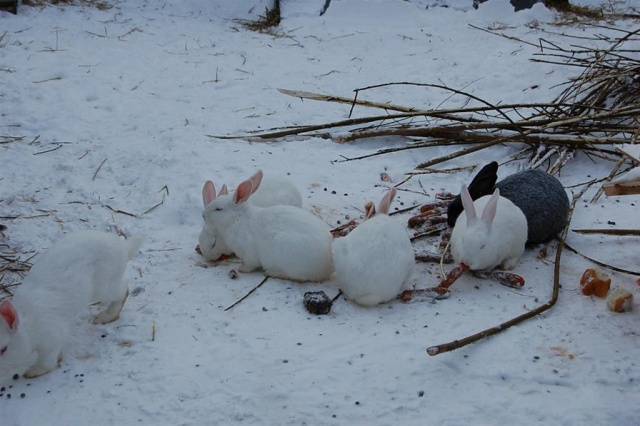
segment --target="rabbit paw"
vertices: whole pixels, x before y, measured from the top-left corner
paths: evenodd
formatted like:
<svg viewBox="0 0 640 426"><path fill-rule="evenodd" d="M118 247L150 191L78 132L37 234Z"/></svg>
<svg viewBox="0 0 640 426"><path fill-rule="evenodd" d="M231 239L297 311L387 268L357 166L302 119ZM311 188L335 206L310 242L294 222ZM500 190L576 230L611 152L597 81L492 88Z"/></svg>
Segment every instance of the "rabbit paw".
<svg viewBox="0 0 640 426"><path fill-rule="evenodd" d="M26 371L24 374L24 378L35 378L43 375L48 373L52 371L61 365L62 361L62 353L60 353L56 356L48 356L44 359L38 359L37 363Z"/></svg>
<svg viewBox="0 0 640 426"><path fill-rule="evenodd" d="M258 269L258 265L254 265L249 263L244 262L239 266L238 271L241 272L246 273L256 271L254 270Z"/></svg>
<svg viewBox="0 0 640 426"><path fill-rule="evenodd" d="M502 263L501 268L505 270L512 270L517 265L519 261L519 257L514 257L516 258L511 258L507 259Z"/></svg>
<svg viewBox="0 0 640 426"><path fill-rule="evenodd" d="M93 322L95 324L106 324L114 321L119 319L120 314L123 307L128 297L128 289L126 293L122 300L110 303L107 308L103 311L96 315Z"/></svg>
<svg viewBox="0 0 640 426"><path fill-rule="evenodd" d="M26 372L24 373L24 377L27 378L35 378L43 375L55 369L55 367L51 368L44 367L40 366L37 365L32 367Z"/></svg>

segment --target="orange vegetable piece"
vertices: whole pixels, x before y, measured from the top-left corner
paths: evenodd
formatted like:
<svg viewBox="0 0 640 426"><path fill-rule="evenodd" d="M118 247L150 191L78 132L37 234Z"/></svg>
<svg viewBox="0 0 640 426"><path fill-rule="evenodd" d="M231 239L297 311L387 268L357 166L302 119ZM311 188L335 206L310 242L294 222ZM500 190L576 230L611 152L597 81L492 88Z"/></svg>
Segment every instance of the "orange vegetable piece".
<svg viewBox="0 0 640 426"><path fill-rule="evenodd" d="M628 291L624 289L620 288L613 291L608 298L607 303L609 309L614 312L620 313L629 311L632 309L633 299L633 295Z"/></svg>
<svg viewBox="0 0 640 426"><path fill-rule="evenodd" d="M580 280L581 289L583 294L589 296L593 295L602 298L606 297L611 285L611 278L603 272L594 268L588 268L583 274Z"/></svg>

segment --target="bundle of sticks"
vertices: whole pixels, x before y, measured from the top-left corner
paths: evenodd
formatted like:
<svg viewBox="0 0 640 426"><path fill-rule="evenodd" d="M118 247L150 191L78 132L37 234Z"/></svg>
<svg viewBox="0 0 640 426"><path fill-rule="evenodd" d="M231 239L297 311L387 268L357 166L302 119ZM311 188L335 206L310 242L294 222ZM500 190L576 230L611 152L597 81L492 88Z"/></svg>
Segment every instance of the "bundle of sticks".
<svg viewBox="0 0 640 426"><path fill-rule="evenodd" d="M355 89L353 98L281 89L284 94L304 99L351 104L351 113L356 106L384 109L386 114L350 118L327 123L286 127L234 136L210 136L215 138L266 141L292 137L301 138L320 137L343 143L370 138L396 136L411 139L405 146L382 149L359 157L344 158L337 161L351 161L399 151L441 146L464 146L459 150L418 164L413 174L426 173L434 165L500 144L519 144L524 148L513 156L519 159L528 158L532 168L546 164L548 173L557 174L578 149L591 157L598 157L610 160L625 160L624 154L612 148L613 144L636 143L640 113L640 47L636 45L640 39L640 29L629 31L613 28L622 35L614 38L593 37L606 47L588 47L571 44L567 48L541 39L535 43L509 36L507 37L541 48L531 61L551 63L581 69L580 75L563 83L566 87L555 99L546 103L527 103L497 104L464 91L440 84L408 82L392 82ZM416 86L447 91L452 95L465 96L474 105L458 108L423 109L359 99L363 92L387 86ZM505 35L491 30L478 28L499 35Z"/></svg>

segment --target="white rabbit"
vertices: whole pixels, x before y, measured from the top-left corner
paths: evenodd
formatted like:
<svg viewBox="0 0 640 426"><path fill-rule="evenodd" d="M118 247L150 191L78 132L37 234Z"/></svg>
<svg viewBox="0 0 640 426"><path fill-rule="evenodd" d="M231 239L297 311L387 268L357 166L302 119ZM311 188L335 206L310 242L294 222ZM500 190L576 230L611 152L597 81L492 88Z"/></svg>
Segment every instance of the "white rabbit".
<svg viewBox="0 0 640 426"><path fill-rule="evenodd" d="M336 239L333 243L333 257L336 281L347 298L360 305L371 306L392 300L400 294L404 285L411 276L415 263L415 256L407 230L401 223L388 216L389 207L396 193L396 188L391 188L379 203L378 214L374 216L375 210L372 203L367 203L365 208L367 220L345 237Z"/></svg>
<svg viewBox="0 0 640 426"><path fill-rule="evenodd" d="M275 177L267 177L251 197L250 201L253 205L261 207L266 207L278 205L288 205L298 207L302 207L302 196L299 191L291 180L285 178ZM206 218L199 236L198 246L195 249L207 260L217 260L223 255L229 255L233 253L226 245L220 234L215 232L214 227L207 223ZM202 189L203 205L205 210L215 197L215 188L212 181L206 181ZM226 195L228 192L226 185L223 185L219 195Z"/></svg>
<svg viewBox="0 0 640 426"><path fill-rule="evenodd" d="M36 262L22 284L16 290L13 298L0 302L0 382L16 373L25 373L25 377L34 377L47 373L57 367L70 341L73 326L80 315L86 313L90 303L101 302L103 310L94 318L94 323L104 324L118 319L128 295L128 289L122 278L128 261L136 255L142 241L138 238L125 240L111 234L93 231L85 231L67 236L37 258Z"/></svg>
<svg viewBox="0 0 640 426"><path fill-rule="evenodd" d="M283 206L260 207L247 202L260 185L263 173L258 172L251 178L241 183L233 195L222 193L215 196L205 211L205 220L223 240L231 251L242 260L240 271L247 272L262 268L267 275L301 281L322 281L328 279L333 271L331 256L331 245L332 237L329 226L311 213L298 207Z"/></svg>
<svg viewBox="0 0 640 426"><path fill-rule="evenodd" d="M451 236L451 252L456 263L463 264L472 270L490 270L500 266L505 269L511 269L516 266L524 251L527 238L527 221L522 211L509 200L501 196L497 187L492 195L484 196L473 202L467 188L462 186L461 197L465 215L460 215L456 223ZM476 211L482 211L481 218L477 217Z"/></svg>

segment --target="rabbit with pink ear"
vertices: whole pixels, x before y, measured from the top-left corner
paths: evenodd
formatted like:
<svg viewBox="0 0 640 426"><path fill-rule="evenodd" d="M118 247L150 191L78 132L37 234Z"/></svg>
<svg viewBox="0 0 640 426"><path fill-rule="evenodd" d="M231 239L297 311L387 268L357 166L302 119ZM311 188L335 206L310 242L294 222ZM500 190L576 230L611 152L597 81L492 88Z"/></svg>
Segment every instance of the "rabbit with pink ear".
<svg viewBox="0 0 640 426"><path fill-rule="evenodd" d="M459 216L451 235L451 251L455 262L469 270L489 270L499 267L506 269L511 269L515 267L524 251L527 238L527 220L522 211L509 200L500 196L499 188L491 195L484 196L473 202L466 186L462 186L461 197L465 215ZM480 218L476 212L481 212Z"/></svg>
<svg viewBox="0 0 640 426"><path fill-rule="evenodd" d="M396 194L396 189L392 188L385 195L379 205L377 215L373 203L369 202L365 207L365 221L345 237L336 239L332 247L335 270L335 277L339 287L348 299L360 305L371 306L387 302L394 299L400 294L411 275L415 264L415 257L408 233L403 223L388 216L390 205Z"/></svg>
<svg viewBox="0 0 640 426"><path fill-rule="evenodd" d="M299 191L293 182L289 179L278 177L267 177L262 180L261 184L254 191L249 202L256 206L262 207L266 207L278 205L288 205L298 207L302 207L302 197ZM206 221L206 214L203 212L204 223L199 238L198 245L195 250L202 255L204 259L213 261L218 259L224 255L230 255L234 252L228 248L221 234L215 231L214 227ZM205 211L209 205L216 197L216 191L213 181L207 181L204 185L202 191L203 204ZM223 185L218 195L227 195L228 191L227 186Z"/></svg>
<svg viewBox="0 0 640 426"><path fill-rule="evenodd" d="M127 262L135 256L142 241L140 238L125 240L111 234L93 231L86 231L67 236L53 246L45 253L37 257L34 265L22 284L17 288L12 299L6 299L0 302L0 382L18 373L31 377L42 375L56 368L67 350L78 318L87 311L91 303L100 302L102 311L94 318L94 323L105 324L118 319L128 294L127 284L122 280Z"/></svg>
<svg viewBox="0 0 640 426"><path fill-rule="evenodd" d="M254 193L260 188L263 173L259 171L253 176L239 185L233 194L224 193L214 194L204 213L205 221L222 240L228 249L242 261L240 271L249 272L261 268L267 275L299 281L322 281L328 279L333 271L331 256L331 247L332 237L329 226L311 213L298 207L284 205L265 207L259 207L249 202Z"/></svg>

